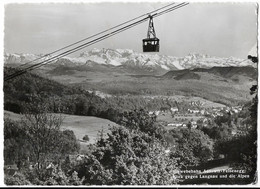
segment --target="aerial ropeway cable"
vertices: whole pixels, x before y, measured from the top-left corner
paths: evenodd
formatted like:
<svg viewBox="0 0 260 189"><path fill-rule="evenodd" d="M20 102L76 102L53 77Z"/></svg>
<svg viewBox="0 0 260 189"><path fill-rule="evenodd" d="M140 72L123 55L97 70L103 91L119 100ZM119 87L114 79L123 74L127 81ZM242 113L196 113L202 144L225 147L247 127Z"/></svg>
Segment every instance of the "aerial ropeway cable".
<svg viewBox="0 0 260 189"><path fill-rule="evenodd" d="M86 47L96 43L107 38L112 36L116 34L132 27L145 21L149 18L150 18L150 15L138 21L128 25L124 27L112 32L105 35L89 42L83 44L72 49L66 51L60 54L55 56L36 64L30 66L22 70L20 70L16 72L15 73L5 77L5 81L11 79L28 71L31 70L35 69L53 61L57 60L69 54L73 53ZM185 6L189 3L182 3L168 9L162 11L158 13L153 14L152 16L155 17L162 15L164 13L166 13L181 7L184 6ZM155 12L157 11L152 11ZM133 18L132 20L134 20Z"/></svg>
<svg viewBox="0 0 260 189"><path fill-rule="evenodd" d="M17 67L21 67L29 64L30 63L34 62L43 58L49 57L50 55L66 49L87 40L92 39L92 40L89 41L77 46L63 52L40 62L29 66L20 70L19 70L12 74L8 75L4 77L4 81L6 81L16 77L25 73L29 71L33 70L50 63L75 52L94 44L117 34L133 27L144 22L149 19L160 16L164 14L180 8L189 4L190 3L181 3L177 5L171 6L175 3L172 3L172 4L165 6L146 14L142 15L111 28L104 31L91 36L76 42L59 49L45 55L41 57L26 63ZM171 7L166 9L165 9L166 7ZM163 11L157 12L160 10L162 10ZM140 20L136 21L134 21L138 19ZM120 26L124 26L120 28L119 28ZM100 37L101 34L105 34L101 36ZM91 38L97 37L94 39ZM127 25L125 24L130 23ZM110 31L113 30L115 31Z"/></svg>
<svg viewBox="0 0 260 189"><path fill-rule="evenodd" d="M114 29L124 25L128 23L138 19L142 17L147 16L149 14L151 14L155 12L163 9L167 7L171 6L176 3L170 3L172 4L167 5L155 10L145 14L139 16L135 18L131 19L127 21L117 25L111 28L107 29L103 31L88 37L78 41L66 46L49 53L46 54L40 57L23 64L17 67L17 68L20 67L24 66L30 63L34 62L43 58L48 57L53 54L60 51L73 46L87 40L97 36Z"/></svg>

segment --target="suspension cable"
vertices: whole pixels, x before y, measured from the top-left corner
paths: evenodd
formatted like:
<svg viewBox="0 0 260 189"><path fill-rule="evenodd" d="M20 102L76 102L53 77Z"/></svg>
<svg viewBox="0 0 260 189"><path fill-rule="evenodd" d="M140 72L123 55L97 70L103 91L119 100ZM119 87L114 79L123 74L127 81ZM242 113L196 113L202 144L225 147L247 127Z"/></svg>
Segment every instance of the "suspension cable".
<svg viewBox="0 0 260 189"><path fill-rule="evenodd" d="M148 18L149 20L150 15L149 15L144 18L133 23L128 25L102 36L83 44L71 49L61 53L55 56L36 64L30 66L22 70L20 70L14 73L7 76L6 76L4 80L6 81L13 78L23 74L30 70L36 69L42 66L52 62L61 58L65 56L80 50L84 48L94 44L105 39L110 37L119 33L135 26L146 21ZM182 7L187 5L190 3L182 3L172 7L171 7L158 13L153 14L152 16L155 17L159 16L163 14L167 13Z"/></svg>
<svg viewBox="0 0 260 189"><path fill-rule="evenodd" d="M18 69L18 67L22 67L36 61L49 56L53 54L63 50L67 48L71 47L82 42L97 36L114 29L126 24L133 21L138 19L144 16L148 16L146 15L149 14L156 12L165 8L171 6L176 3L172 3L168 5L167 5L155 10L145 14L139 16L135 18L131 19L127 21L117 25L113 27L98 33L83 39L66 46L49 53L46 54L40 57L25 63L17 67Z"/></svg>

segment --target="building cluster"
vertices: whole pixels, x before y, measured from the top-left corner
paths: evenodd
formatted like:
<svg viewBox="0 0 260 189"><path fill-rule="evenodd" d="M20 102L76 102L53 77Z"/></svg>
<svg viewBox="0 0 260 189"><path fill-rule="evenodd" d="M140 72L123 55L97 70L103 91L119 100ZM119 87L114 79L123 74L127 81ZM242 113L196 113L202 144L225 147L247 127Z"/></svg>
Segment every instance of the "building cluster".
<svg viewBox="0 0 260 189"><path fill-rule="evenodd" d="M149 114L151 115L155 115L161 119L159 120L164 120L164 116L168 118L165 118L166 121L164 121L167 128L175 128L186 127L197 128L199 124L200 126L207 127L212 119L217 118L215 117L223 116L227 114L233 115L238 113L243 110L241 106L227 107L229 106L219 107L205 108L202 106L197 106L197 103L195 107L193 102L191 102L191 106L184 111L183 110L182 108L181 112L178 107L171 107L167 109L162 109L154 111L150 111Z"/></svg>

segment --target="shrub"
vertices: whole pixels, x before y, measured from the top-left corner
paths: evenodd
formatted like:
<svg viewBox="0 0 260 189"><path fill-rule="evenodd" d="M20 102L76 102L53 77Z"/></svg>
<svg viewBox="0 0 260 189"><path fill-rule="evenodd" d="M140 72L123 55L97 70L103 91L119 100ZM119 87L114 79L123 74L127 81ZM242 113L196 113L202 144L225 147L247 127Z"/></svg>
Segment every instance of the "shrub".
<svg viewBox="0 0 260 189"><path fill-rule="evenodd" d="M88 142L89 140L88 134L87 136L86 134L83 138L84 141Z"/></svg>

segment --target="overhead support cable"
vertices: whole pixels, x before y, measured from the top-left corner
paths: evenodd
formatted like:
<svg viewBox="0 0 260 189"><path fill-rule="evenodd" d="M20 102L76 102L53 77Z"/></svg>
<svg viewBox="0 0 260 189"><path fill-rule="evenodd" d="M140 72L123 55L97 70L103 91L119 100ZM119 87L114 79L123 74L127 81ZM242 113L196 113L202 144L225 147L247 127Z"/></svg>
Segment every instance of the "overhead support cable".
<svg viewBox="0 0 260 189"><path fill-rule="evenodd" d="M70 54L71 54L80 50L96 43L113 36L119 33L131 28L144 22L150 18L150 16L155 17L156 17L160 16L164 14L180 8L189 4L190 3L181 3L179 4L164 10L160 12L153 11L151 11L156 13L152 14L146 14L145 13L146 17L132 23L116 30L106 34L100 37L98 37L88 42L82 44L78 46L61 53L41 62L31 65L28 67L20 70L16 72L5 77L4 80L5 81L9 80L25 73L29 71L33 70L50 63ZM57 52L65 49L81 42L87 39L93 38L93 36L97 36L108 31L113 29L109 29L104 31L83 40L74 43L70 45L52 52L53 54ZM119 25L118 24L118 26L112 27L116 29ZM120 24L121 25L125 25L123 24L128 22L126 22ZM131 21L136 20L136 18L131 20ZM163 8L159 9L157 10L163 10L161 9ZM143 14L142 16L139 17L143 17Z"/></svg>
<svg viewBox="0 0 260 189"><path fill-rule="evenodd" d="M78 41L66 46L49 53L46 54L40 57L25 63L17 67L21 67L29 64L36 61L50 56L51 55L68 48L85 41L98 36L99 35L103 34L109 31L117 28L131 22L140 18L148 15L158 11L166 8L167 7L174 5L176 3L172 3L168 5L167 5L155 10L145 14L139 16L117 25L111 28L107 29L103 31Z"/></svg>

